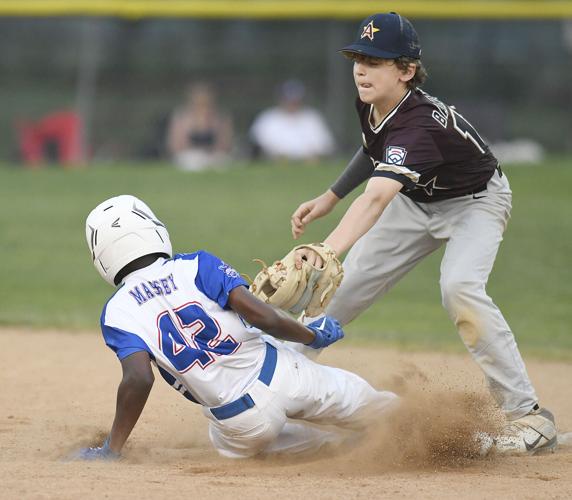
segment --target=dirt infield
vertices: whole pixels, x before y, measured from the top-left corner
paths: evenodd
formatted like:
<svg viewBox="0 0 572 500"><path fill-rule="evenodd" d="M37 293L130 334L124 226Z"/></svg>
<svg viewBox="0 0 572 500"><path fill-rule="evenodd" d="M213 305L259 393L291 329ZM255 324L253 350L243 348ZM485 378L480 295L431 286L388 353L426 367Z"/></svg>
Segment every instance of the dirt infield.
<svg viewBox="0 0 572 500"><path fill-rule="evenodd" d="M366 443L347 450L328 451L311 458L233 461L218 457L208 443L206 422L199 409L180 396L158 378L142 417L129 441L123 462L110 464L63 462L62 457L80 446L98 441L109 429L114 413L116 390L120 377L120 366L99 335L0 330L1 363L0 368L0 499L203 498L302 498L306 499L361 498L572 498L572 447L562 447L555 453L542 456L471 458L473 452L466 444L466 429L474 425L495 426L497 414L491 410L479 370L467 356L433 353L401 353L393 350L336 345L325 351L319 361L356 371L377 387L394 389L404 395L404 408L399 419L383 422ZM555 413L560 432L572 431L572 364L528 360L527 366L544 404Z"/></svg>

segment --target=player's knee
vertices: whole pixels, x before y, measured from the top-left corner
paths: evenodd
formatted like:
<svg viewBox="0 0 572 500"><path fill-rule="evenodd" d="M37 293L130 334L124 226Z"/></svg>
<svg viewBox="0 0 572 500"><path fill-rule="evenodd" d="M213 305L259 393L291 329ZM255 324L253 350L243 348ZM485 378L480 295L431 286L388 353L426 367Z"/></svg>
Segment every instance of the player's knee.
<svg viewBox="0 0 572 500"><path fill-rule="evenodd" d="M484 293L484 285L476 280L464 279L453 277L442 277L440 284L442 300L443 306L450 312L454 312L454 310L460 307L463 307L474 298Z"/></svg>

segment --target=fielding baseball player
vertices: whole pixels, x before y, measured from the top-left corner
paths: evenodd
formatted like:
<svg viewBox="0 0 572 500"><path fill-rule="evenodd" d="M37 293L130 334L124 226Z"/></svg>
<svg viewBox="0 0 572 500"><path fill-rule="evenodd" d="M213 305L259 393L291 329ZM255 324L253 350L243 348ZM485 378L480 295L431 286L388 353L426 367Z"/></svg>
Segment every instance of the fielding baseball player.
<svg viewBox="0 0 572 500"><path fill-rule="evenodd" d="M237 271L216 257L204 251L173 255L168 231L146 204L133 196L123 195L104 201L89 214L86 223L86 235L94 266L107 282L118 287L103 309L101 327L106 344L115 352L122 365L123 377L118 389L116 413L111 432L101 447L82 449L77 459L116 459L142 411L154 380L151 364L155 364L161 376L187 399L202 406L202 413L210 420L209 437L220 454L229 457L247 457L262 453L311 451L326 443L339 441L341 434L308 426L302 422L333 425L350 432L362 430L369 421L395 404L396 396L390 392L378 392L356 374L316 364L273 337L302 343L316 349L325 347L344 336L338 321L326 316L306 326L286 314L254 297Z"/></svg>
<svg viewBox="0 0 572 500"><path fill-rule="evenodd" d="M427 75L420 60L421 48L417 34L409 21L396 13L371 15L362 22L355 42L342 49L343 54L353 61L353 74L358 93L356 105L362 131L363 144L339 178L323 195L299 205L292 217L293 238L299 238L308 223L329 213L340 200L368 178L365 191L352 203L339 224L324 241L338 256L350 249L343 264L345 277L325 312L346 325L384 294L422 259L444 244L446 248L442 262L440 283L443 304L469 351L484 373L493 396L509 420L504 433L496 438L496 450L502 452L534 452L555 448L557 441L554 418L548 410L540 408L511 329L485 289L511 211L511 192L508 181L488 147L472 125L456 109L419 89ZM318 255L308 250L298 250L297 265L304 259L316 267L320 265Z"/></svg>

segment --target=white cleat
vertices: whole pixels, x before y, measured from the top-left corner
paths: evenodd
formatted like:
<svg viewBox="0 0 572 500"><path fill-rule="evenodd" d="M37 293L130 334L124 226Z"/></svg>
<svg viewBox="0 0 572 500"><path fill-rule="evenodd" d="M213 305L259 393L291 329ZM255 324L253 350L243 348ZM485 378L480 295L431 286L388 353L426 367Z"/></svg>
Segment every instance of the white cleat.
<svg viewBox="0 0 572 500"><path fill-rule="evenodd" d="M491 448L498 453L505 454L535 454L541 452L554 451L557 445L557 432L555 424L554 417L551 412L543 408L539 408L520 418L509 423L505 428L502 434L493 438L493 444Z"/></svg>

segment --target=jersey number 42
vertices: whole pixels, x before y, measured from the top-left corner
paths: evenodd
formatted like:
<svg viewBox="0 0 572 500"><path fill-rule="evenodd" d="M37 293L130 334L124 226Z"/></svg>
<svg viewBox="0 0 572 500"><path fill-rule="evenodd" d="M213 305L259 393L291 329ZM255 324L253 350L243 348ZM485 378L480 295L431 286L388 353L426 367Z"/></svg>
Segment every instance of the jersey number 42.
<svg viewBox="0 0 572 500"><path fill-rule="evenodd" d="M196 365L204 369L216 360L215 355L228 355L236 351L240 345L229 334L223 338L220 326L216 320L207 314L198 302L190 302L174 310L178 325L176 325L168 311L162 312L157 319L159 347L179 373L185 373Z"/></svg>

